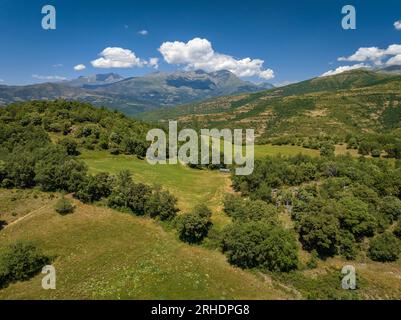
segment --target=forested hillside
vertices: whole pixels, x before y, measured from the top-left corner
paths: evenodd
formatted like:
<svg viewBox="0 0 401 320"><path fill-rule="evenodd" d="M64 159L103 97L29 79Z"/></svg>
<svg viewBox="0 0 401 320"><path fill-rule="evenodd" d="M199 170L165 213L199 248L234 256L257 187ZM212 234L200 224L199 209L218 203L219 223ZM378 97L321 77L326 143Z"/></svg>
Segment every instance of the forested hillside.
<svg viewBox="0 0 401 320"><path fill-rule="evenodd" d="M141 115L141 119L164 121L171 119L177 119L182 123L201 128L208 127L254 128L259 142L270 142L282 144L291 144L309 147L317 147L316 142L328 141L332 143L347 143L353 148L358 148L362 146L363 153L370 153L374 150L381 152L400 144L401 112L399 107L401 99L401 77L393 74L363 70L357 70L329 77L322 77L259 93L239 95L214 99L199 103Z"/></svg>

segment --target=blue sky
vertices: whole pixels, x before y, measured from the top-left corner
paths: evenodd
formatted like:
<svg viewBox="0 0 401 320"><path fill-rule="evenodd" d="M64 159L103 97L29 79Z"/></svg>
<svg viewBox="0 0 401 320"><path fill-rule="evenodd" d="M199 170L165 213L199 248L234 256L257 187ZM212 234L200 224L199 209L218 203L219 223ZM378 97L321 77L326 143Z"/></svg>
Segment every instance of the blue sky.
<svg viewBox="0 0 401 320"><path fill-rule="evenodd" d="M209 0L127 1L120 0L108 1L71 0L55 1L44 1L0 0L0 31L1 39L0 62L0 84L29 84L55 78L73 78L83 75L98 73L115 72L125 76L143 75L156 70L154 58L158 58L158 71L171 71L179 69L204 68L208 71L215 70L225 65L231 66L242 78L257 81L266 81L278 84L312 78L342 66L386 64L389 59L397 57L398 51L401 65L401 47L389 50L390 45L401 44L401 31L395 28L394 23L401 19L401 0L365 1L310 0L294 1L263 1L249 0L243 1ZM347 4L353 4L357 11L357 30L343 30L341 26L341 8ZM42 17L41 8L47 4L55 5L57 13L57 30L43 30L41 26ZM351 57L359 48L376 47L377 51L355 56L338 62L338 57ZM85 70L77 71L73 67L82 64L86 66ZM140 30L147 30L146 34L139 34ZM126 66L123 68L111 68L115 66ZM199 55L205 53L207 59Z"/></svg>

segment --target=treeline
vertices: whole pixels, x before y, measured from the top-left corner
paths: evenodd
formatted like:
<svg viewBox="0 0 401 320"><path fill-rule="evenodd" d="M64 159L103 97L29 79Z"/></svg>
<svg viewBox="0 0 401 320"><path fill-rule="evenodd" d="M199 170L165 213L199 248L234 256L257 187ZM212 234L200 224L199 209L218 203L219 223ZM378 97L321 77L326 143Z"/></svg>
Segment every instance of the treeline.
<svg viewBox="0 0 401 320"><path fill-rule="evenodd" d="M0 154L11 152L17 145L33 149L48 142L52 135L64 137L75 141L78 146L90 150L108 150L113 154L125 153L145 157L148 144L146 134L149 129L148 125L133 119L128 118L121 113L103 108L95 108L89 104L62 100L54 101L34 101L12 104L4 108L0 108Z"/></svg>
<svg viewBox="0 0 401 320"><path fill-rule="evenodd" d="M295 230L304 249L317 253L321 258L339 254L348 259L354 259L362 254L366 254L375 261L393 261L398 259L401 249L399 241L401 226L401 170L399 162L393 163L385 160L360 158L356 159L350 156L314 158L301 155L293 157L270 157L256 162L253 174L249 176L233 176L234 189L254 201L260 200L288 210L295 224ZM365 247L366 239L371 239L368 248Z"/></svg>

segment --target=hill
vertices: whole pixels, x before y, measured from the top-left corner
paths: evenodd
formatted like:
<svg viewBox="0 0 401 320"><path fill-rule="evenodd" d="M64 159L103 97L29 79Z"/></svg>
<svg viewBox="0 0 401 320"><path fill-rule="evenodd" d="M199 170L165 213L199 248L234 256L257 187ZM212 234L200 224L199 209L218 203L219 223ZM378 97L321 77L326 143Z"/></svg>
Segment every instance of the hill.
<svg viewBox="0 0 401 320"><path fill-rule="evenodd" d="M342 139L348 134L353 134L387 132L393 131L401 126L401 113L397 107L401 100L401 77L397 75L366 70L357 70L333 76L317 78L288 86L251 94L244 94L207 100L203 102L141 114L139 118L149 121L166 121L170 119L178 119L180 123L195 125L199 127L208 127L255 128L257 135L261 138L267 138L292 135L306 137L323 135L338 136Z"/></svg>

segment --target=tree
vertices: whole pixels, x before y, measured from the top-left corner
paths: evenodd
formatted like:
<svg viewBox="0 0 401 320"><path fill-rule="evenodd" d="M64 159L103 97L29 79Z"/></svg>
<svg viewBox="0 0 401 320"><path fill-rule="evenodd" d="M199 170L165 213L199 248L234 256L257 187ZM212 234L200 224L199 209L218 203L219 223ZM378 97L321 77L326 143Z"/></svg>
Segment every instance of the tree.
<svg viewBox="0 0 401 320"><path fill-rule="evenodd" d="M209 208L204 205L198 205L192 213L186 214L180 217L178 224L178 230L181 240L190 243L200 243L207 235L212 224L210 219L212 214Z"/></svg>
<svg viewBox="0 0 401 320"><path fill-rule="evenodd" d="M85 203L90 203L96 201L98 201L103 198L107 198L111 194L113 186L114 179L107 173L100 173L93 176L88 176L85 180L80 186L78 191L73 196Z"/></svg>
<svg viewBox="0 0 401 320"><path fill-rule="evenodd" d="M110 207L125 210L138 215L144 215L146 210L146 206L151 196L152 191L150 187L145 185L141 183L136 184L132 179L130 172L125 170L118 173L115 185L108 199L108 204Z"/></svg>
<svg viewBox="0 0 401 320"><path fill-rule="evenodd" d="M348 231L343 231L340 233L339 242L339 252L342 256L348 260L354 260L356 257L358 253L358 249L356 245L356 241L354 236Z"/></svg>
<svg viewBox="0 0 401 320"><path fill-rule="evenodd" d="M354 197L345 197L339 202L342 207L342 212L340 217L341 227L351 232L356 238L358 240L365 236L373 236L375 230L377 225L375 217L369 212L369 208L367 204L360 200Z"/></svg>
<svg viewBox="0 0 401 320"><path fill-rule="evenodd" d="M401 251L400 246L400 241L392 234L388 232L382 234L371 240L369 249L368 254L371 259L375 261L386 262L396 261L399 257Z"/></svg>
<svg viewBox="0 0 401 320"><path fill-rule="evenodd" d="M45 255L34 245L30 243L18 242L7 247L5 251L0 256L0 288L6 286L10 283L16 281L22 281L27 280L37 274L45 265L49 264L51 259Z"/></svg>
<svg viewBox="0 0 401 320"><path fill-rule="evenodd" d="M391 196L387 196L382 199L379 209L381 213L388 217L390 221L394 221L400 218L401 218L401 199L400 201L397 197Z"/></svg>
<svg viewBox="0 0 401 320"><path fill-rule="evenodd" d="M334 256L337 252L337 245L340 235L340 225L337 217L330 214L319 213L315 214L305 214L298 225L298 231L300 236L300 240L306 250L311 251L316 250L320 256Z"/></svg>
<svg viewBox="0 0 401 320"><path fill-rule="evenodd" d="M35 163L33 155L29 152L24 151L20 150L16 150L16 151L8 156L6 162L5 166L6 178L12 186L20 188L27 188L31 187L35 185L34 179L35 175L34 167Z"/></svg>
<svg viewBox="0 0 401 320"><path fill-rule="evenodd" d="M259 221L263 220L270 223L277 224L278 222L278 213L276 207L261 200L245 200L239 197L232 195L227 195L224 200L224 211L231 217L235 220L238 220L243 222L248 221Z"/></svg>
<svg viewBox="0 0 401 320"><path fill-rule="evenodd" d="M170 220L174 218L179 210L176 206L177 202L177 199L167 191L159 189L155 189L150 195L147 200L145 204L145 213L149 215L150 217L154 218L158 218L161 220Z"/></svg>
<svg viewBox="0 0 401 320"><path fill-rule="evenodd" d="M246 200L245 202L244 215L238 219L242 221L264 221L273 224L278 224L278 214L277 210L275 206L271 204L267 204L266 202L259 200L254 201L250 200Z"/></svg>
<svg viewBox="0 0 401 320"><path fill-rule="evenodd" d="M270 232L268 237L261 243L259 250L259 255L257 259L261 267L265 268L271 271L280 272L288 272L297 268L298 264L297 247L296 242L292 234L286 230L280 227L273 227Z"/></svg>
<svg viewBox="0 0 401 320"><path fill-rule="evenodd" d="M266 268L272 271L288 271L296 269L298 263L297 248L295 240L289 232L277 226L273 226L262 222L252 222L240 223L236 222L226 228L224 232L222 243L222 250L227 256L230 263L243 268L252 268L257 267Z"/></svg>

